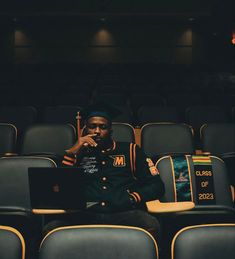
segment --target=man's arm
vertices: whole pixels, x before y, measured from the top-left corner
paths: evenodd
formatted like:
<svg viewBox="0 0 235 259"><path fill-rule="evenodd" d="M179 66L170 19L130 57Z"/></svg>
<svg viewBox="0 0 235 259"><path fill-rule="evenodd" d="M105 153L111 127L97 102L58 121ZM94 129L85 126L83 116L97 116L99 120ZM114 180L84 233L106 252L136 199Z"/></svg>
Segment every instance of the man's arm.
<svg viewBox="0 0 235 259"><path fill-rule="evenodd" d="M159 173L157 169L150 158L147 158L143 151L137 145L136 148L134 152L136 152L136 160L134 161L136 166L136 170L134 171L134 175L136 178L136 184L130 191L134 198L137 203L141 203L152 200L158 199L163 195L165 191L164 184L161 179Z"/></svg>
<svg viewBox="0 0 235 259"><path fill-rule="evenodd" d="M61 166L66 167L74 166L76 163L77 159L75 154L71 153L70 153L66 151L61 162Z"/></svg>
<svg viewBox="0 0 235 259"><path fill-rule="evenodd" d="M62 166L74 166L76 163L78 154L80 154L83 148L88 147L96 147L97 145L97 144L92 137L96 136L96 134L88 134L88 135L80 137L78 141L69 149L65 151L65 154L62 161Z"/></svg>

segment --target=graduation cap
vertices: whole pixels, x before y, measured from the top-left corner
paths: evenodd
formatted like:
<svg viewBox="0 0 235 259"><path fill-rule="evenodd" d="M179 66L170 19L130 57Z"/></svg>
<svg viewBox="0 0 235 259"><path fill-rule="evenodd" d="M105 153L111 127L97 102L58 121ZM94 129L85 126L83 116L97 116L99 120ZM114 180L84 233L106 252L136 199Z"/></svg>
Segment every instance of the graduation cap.
<svg viewBox="0 0 235 259"><path fill-rule="evenodd" d="M82 121L85 121L92 117L103 117L107 119L109 121L111 121L116 117L121 114L121 111L117 108L112 105L109 104L104 102L98 102L85 107L82 111L81 109L80 114Z"/></svg>

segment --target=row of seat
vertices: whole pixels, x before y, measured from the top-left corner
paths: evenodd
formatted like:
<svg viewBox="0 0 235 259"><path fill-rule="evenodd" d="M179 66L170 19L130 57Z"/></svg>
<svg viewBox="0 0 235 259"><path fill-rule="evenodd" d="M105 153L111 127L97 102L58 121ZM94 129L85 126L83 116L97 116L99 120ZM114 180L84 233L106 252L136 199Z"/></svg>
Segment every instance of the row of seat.
<svg viewBox="0 0 235 259"><path fill-rule="evenodd" d="M147 104L140 107L133 112L131 112L128 106L118 106L121 112L119 116L115 118L115 122L123 122L131 124L135 127L142 126L147 123L156 122L164 122L185 123L191 125L197 134L202 125L206 123L222 123L235 122L235 106L230 111L221 106L192 106L185 109L181 110L175 106L160 106L154 103L151 105ZM37 109L31 106L0 106L0 122L11 123L15 125L20 131L33 124L38 123L70 123L76 126L76 116L78 111L82 109L81 107L74 105L47 106L42 109Z"/></svg>
<svg viewBox="0 0 235 259"><path fill-rule="evenodd" d="M213 75L208 71L186 71L182 68L178 69L174 66L174 71L151 64L151 66L146 69L146 65L141 64L142 69L134 68L134 63L125 69L126 65L122 64L121 71L111 71L106 66L106 69L101 68L94 71L90 68L84 69L85 65L78 67L73 63L73 67L62 69L62 70L55 65L49 68L44 64L39 69L35 68L36 64L31 67L27 67L27 68L19 66L14 72L12 68L10 68L5 72L5 67L1 67L3 72L0 79L0 85L2 88L7 86L11 88L19 89L30 88L34 86L37 88L48 88L62 90L64 89L81 91L86 88L86 92L93 89L101 90L103 86L114 87L118 85L121 90L129 89L137 91L146 86L147 89L156 88L162 92L168 92L169 88L175 92L186 91L190 92L192 90L199 92L211 91L223 93L223 92L234 93L234 75L229 74L223 78L218 72Z"/></svg>
<svg viewBox="0 0 235 259"><path fill-rule="evenodd" d="M4 157L0 158L0 194L1 192L0 199L1 212L4 205L6 209L12 206L16 211L21 207L20 211L23 212L28 213L31 207L30 202L30 196L28 178L28 167L55 167L57 166L55 161L45 156L26 156ZM208 160L210 161L212 167L213 175L214 189L216 198L215 203L209 205L209 207L215 210L229 210L233 208L233 203L227 171L225 164L222 160L214 156L209 156ZM168 155L157 160L156 165L159 171L161 177L165 185L166 191L161 200L164 202L175 202L179 200L175 197L174 186L174 177L172 173L171 159L175 157ZM197 180L194 176L194 156L189 154L185 155L181 155L182 158L187 159L188 166L191 173L191 187L192 197L191 201L194 201L195 205L200 205L200 200L197 199L198 191ZM204 206L204 212L207 206ZM180 157L178 153L176 157ZM200 206L196 208L200 210ZM156 211L157 213L162 211Z"/></svg>
<svg viewBox="0 0 235 259"><path fill-rule="evenodd" d="M178 153L191 154L195 153L195 149L192 129L188 124L174 123L150 123L144 125L140 130L140 144L148 156L152 157L167 154ZM20 152L21 154L28 153L26 154L44 152L52 152L56 154L60 154L66 149L74 143L77 137L75 127L70 124L54 124L48 123L46 124L34 124L26 129L24 130L22 146ZM204 124L201 130L202 151L217 155L227 153L231 153L235 151L235 144L234 140L235 136L235 123L212 123L210 124ZM1 123L0 128L1 154L15 152L15 146L17 139L17 129L13 124ZM113 128L113 138L118 141L131 142L136 142L135 130L130 124L124 123L116 123L114 122L112 126Z"/></svg>
<svg viewBox="0 0 235 259"><path fill-rule="evenodd" d="M156 259L163 258L159 254L159 249L158 245L151 235L142 229L131 227L104 225L96 226L93 225L89 226L80 226L64 227L50 232L46 238L41 243L39 251L39 259L56 259L59 257L62 259L84 258L89 259L97 258L110 259L122 259L126 258L133 259ZM207 259L208 257L218 259L225 257L227 259L234 259L235 224L211 224L207 225L197 225L184 228L179 231L174 237L171 243L171 259ZM24 238L20 232L12 227L4 226L0 226L0 257L6 259L25 259L25 242Z"/></svg>
<svg viewBox="0 0 235 259"><path fill-rule="evenodd" d="M76 92L70 91L57 94L53 93L45 95L44 91L26 92L20 92L13 96L9 93L1 93L1 103L4 105L34 105L38 107L49 105L74 105L85 106L89 103L101 100L109 101L116 105L129 105L133 111L134 110L142 105L151 104L156 104L159 106L167 106L186 107L198 105L218 105L228 107L235 106L235 94L213 94L183 93L168 94L167 98L158 93L157 89L147 90L143 85L143 92L137 93L134 89L132 93L126 93L120 90L120 87L116 89L110 89L105 92L99 92L92 94L88 94L83 91Z"/></svg>
<svg viewBox="0 0 235 259"><path fill-rule="evenodd" d="M174 233L183 227L195 224L220 222L221 223L235 223L235 210L233 206L233 202L228 179L226 172L226 168L223 161L214 156L210 156L213 174L214 192L216 199L210 204L201 204L201 201L197 199L199 193L197 183L194 174L193 161L192 156L187 155L189 165L192 179L192 201L195 205L185 208L185 202L180 202L175 195L174 186L170 156L166 156L158 160L156 164L159 170L160 175L165 185L166 191L164 195L161 199L160 208L158 203L154 201L147 202L147 207L150 213L157 216L161 215L161 220L163 227L163 238L167 245L168 237L170 240ZM27 247L31 246L33 238L40 236L42 224L45 220L45 210L40 214L35 214L31 205L31 198L28 179L28 167L56 167L55 162L49 158L34 156L17 156L15 157L6 157L0 158L0 224L6 224L14 227L21 231L27 238Z"/></svg>
<svg viewBox="0 0 235 259"><path fill-rule="evenodd" d="M21 155L48 154L53 154L58 156L62 156L65 150L72 146L77 139L75 127L70 124L36 124L29 127L23 132L22 136L17 143L17 128L10 124L1 123L0 126L0 141L1 145L0 152L2 155L8 153L17 153ZM195 154L196 151L192 128L186 124L172 123L152 123L142 126L140 133L140 144L147 155L155 160L159 157L166 154ZM201 144L202 152L219 156L225 159L231 172L232 181L234 181L235 133L235 123L220 123L218 124L205 124L201 129ZM118 141L131 142L135 142L137 134L131 125L123 123L113 123L113 138Z"/></svg>

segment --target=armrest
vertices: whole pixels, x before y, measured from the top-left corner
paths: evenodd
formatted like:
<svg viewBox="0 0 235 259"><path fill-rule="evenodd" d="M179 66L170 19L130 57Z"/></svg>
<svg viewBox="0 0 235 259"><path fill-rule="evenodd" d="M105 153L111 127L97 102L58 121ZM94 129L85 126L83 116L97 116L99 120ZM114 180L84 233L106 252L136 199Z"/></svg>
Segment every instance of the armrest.
<svg viewBox="0 0 235 259"><path fill-rule="evenodd" d="M14 153L9 152L1 154L2 157L9 157L18 156L18 153Z"/></svg>
<svg viewBox="0 0 235 259"><path fill-rule="evenodd" d="M32 213L35 214L42 214L40 215L46 214L44 215L53 214L61 214L72 213L80 211L79 209L45 209L41 208L43 209L32 209Z"/></svg>
<svg viewBox="0 0 235 259"><path fill-rule="evenodd" d="M193 202L161 202L158 200L154 200L152 201L146 202L146 207L147 205L148 212L153 213L167 213L184 211L193 209L195 207L195 203Z"/></svg>
<svg viewBox="0 0 235 259"><path fill-rule="evenodd" d="M32 209L32 213L35 214L65 214L66 212L66 210L60 209Z"/></svg>

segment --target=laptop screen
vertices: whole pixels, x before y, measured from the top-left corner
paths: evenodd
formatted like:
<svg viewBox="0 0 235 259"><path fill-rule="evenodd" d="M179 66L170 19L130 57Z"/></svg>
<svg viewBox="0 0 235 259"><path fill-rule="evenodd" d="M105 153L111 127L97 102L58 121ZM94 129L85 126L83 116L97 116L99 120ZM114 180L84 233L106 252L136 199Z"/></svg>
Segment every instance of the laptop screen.
<svg viewBox="0 0 235 259"><path fill-rule="evenodd" d="M89 177L83 175L80 168L53 167L51 168L41 167L32 167L28 169L29 184L31 205L32 209L81 209L85 208L86 204L85 193L86 186L86 182Z"/></svg>

